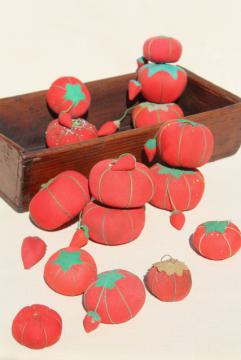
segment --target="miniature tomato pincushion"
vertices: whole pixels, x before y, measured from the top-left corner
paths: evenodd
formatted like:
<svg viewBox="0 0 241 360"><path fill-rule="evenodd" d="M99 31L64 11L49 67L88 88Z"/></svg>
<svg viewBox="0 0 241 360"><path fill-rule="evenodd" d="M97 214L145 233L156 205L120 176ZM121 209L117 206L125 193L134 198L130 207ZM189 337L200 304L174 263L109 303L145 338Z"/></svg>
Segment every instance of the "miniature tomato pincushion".
<svg viewBox="0 0 241 360"><path fill-rule="evenodd" d="M182 211L190 210L197 206L203 195L205 186L203 174L196 169L179 169L170 167L157 163L150 168L150 169L154 183L155 190L154 195L150 203L159 208L172 211L171 220L172 225L178 229L182 228L181 224L176 226L172 223L173 219L178 222L178 219L175 220L175 216Z"/></svg>
<svg viewBox="0 0 241 360"><path fill-rule="evenodd" d="M97 274L97 270L95 262L91 255L86 251L76 248L72 247L68 247L58 251L51 256L47 262L45 266L44 273L44 278L49 287L55 291L63 295L70 296L74 296L82 294L92 282L96 280Z"/></svg>
<svg viewBox="0 0 241 360"><path fill-rule="evenodd" d="M94 202L89 202L83 210L81 217L81 224L87 226L90 238L95 242L107 245L118 245L130 242L137 238L140 234L144 226L145 220L145 208L143 207L131 209L115 209L99 205Z"/></svg>
<svg viewBox="0 0 241 360"><path fill-rule="evenodd" d="M241 245L241 234L239 228L234 224L228 221L208 221L198 226L194 233L192 237L192 244L199 254L209 259L216 260L222 260L232 256L240 249Z"/></svg>
<svg viewBox="0 0 241 360"><path fill-rule="evenodd" d="M189 294L192 284L191 274L189 269L184 263L172 258L166 260L162 260L159 262L155 263L147 273L145 279L145 283L148 290L161 301L165 301L169 302L174 301L179 301L186 297Z"/></svg>
<svg viewBox="0 0 241 360"><path fill-rule="evenodd" d="M182 118L184 114L182 110L178 105L173 103L165 104L159 104L148 102L143 102L136 106L132 112L132 121L135 128L145 127L157 124L164 122L168 120Z"/></svg>
<svg viewBox="0 0 241 360"><path fill-rule="evenodd" d="M142 281L134 274L125 270L119 269L108 271L98 274L97 280L89 286L89 287L85 292L83 298L83 304L87 312L87 314L84 320L84 327L87 333L93 330L98 326L100 322L108 324L115 324L125 322L133 318L140 310L144 304L145 300L145 289Z"/></svg>
<svg viewBox="0 0 241 360"><path fill-rule="evenodd" d="M52 345L58 341L61 335L62 329L62 321L60 316L55 310L51 309L44 305L35 304L30 306L25 307L20 310L14 319L12 325L12 334L16 341L25 346L32 349L41 349Z"/></svg>
<svg viewBox="0 0 241 360"><path fill-rule="evenodd" d="M171 120L161 125L157 140L157 148L159 155L163 161L172 166L177 167L195 168L203 165L208 162L213 152L214 142L212 132L205 125L184 119L178 119L176 120Z"/></svg>
<svg viewBox="0 0 241 360"><path fill-rule="evenodd" d="M181 56L182 52L182 47L181 43L177 40L171 37L161 36L157 36L148 39L144 42L143 51L143 55L146 60L156 63L164 63L177 62Z"/></svg>
<svg viewBox="0 0 241 360"><path fill-rule="evenodd" d="M83 119L75 119L71 121L71 127L63 126L58 119L56 120L52 120L49 124L45 133L47 147L53 147L66 145L71 144L78 143L82 141L92 139L97 137L97 131L96 126Z"/></svg>
<svg viewBox="0 0 241 360"><path fill-rule="evenodd" d="M58 228L76 217L90 199L88 187L88 182L87 178L77 171L64 171L49 181L45 184L43 184L41 189L32 199L30 203L29 208L31 218L37 226L47 230L53 230Z"/></svg>
<svg viewBox="0 0 241 360"><path fill-rule="evenodd" d="M158 103L169 103L173 102L180 97L186 86L187 82L187 77L186 73L184 69L178 66L169 64L157 64L149 63L151 64L146 64L140 67L137 72L137 80L130 80L129 85L129 99L133 100L140 91L146 100L151 102Z"/></svg>
<svg viewBox="0 0 241 360"><path fill-rule="evenodd" d="M134 156L130 154L123 154L117 159L109 159L98 162L91 170L89 177L90 190L95 199L108 206L120 208L128 208L141 207L152 198L154 191L154 187L152 177L149 169L144 164L137 162Z"/></svg>
<svg viewBox="0 0 241 360"><path fill-rule="evenodd" d="M47 102L49 106L55 113L59 114L62 112L68 112L73 118L77 118L81 116L88 110L90 103L90 96L89 92L87 88L79 79L72 77L62 77L53 82L47 93Z"/></svg>

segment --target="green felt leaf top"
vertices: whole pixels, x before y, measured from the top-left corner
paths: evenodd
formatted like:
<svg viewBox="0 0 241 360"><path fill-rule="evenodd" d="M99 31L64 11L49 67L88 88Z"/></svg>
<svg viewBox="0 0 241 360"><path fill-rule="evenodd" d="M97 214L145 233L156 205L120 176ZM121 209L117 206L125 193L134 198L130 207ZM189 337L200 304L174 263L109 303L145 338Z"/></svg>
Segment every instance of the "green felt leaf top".
<svg viewBox="0 0 241 360"><path fill-rule="evenodd" d="M75 84L67 83L65 87L66 89L66 91L64 97L65 100L69 100L72 101L74 107L78 105L79 102L85 99L85 95L82 90L80 84Z"/></svg>
<svg viewBox="0 0 241 360"><path fill-rule="evenodd" d="M160 110L167 112L169 110L169 106L173 104L160 104L149 102L142 102L144 103L140 103L138 106L145 108L149 109L147 110L151 112L153 111Z"/></svg>
<svg viewBox="0 0 241 360"><path fill-rule="evenodd" d="M88 310L87 315L93 318L95 320L93 321L98 321L98 323L101 319L99 314L95 311L89 311Z"/></svg>
<svg viewBox="0 0 241 360"><path fill-rule="evenodd" d="M197 126L202 124L200 124L189 120L183 119L178 119L178 121L177 119L178 123L189 124L193 126Z"/></svg>
<svg viewBox="0 0 241 360"><path fill-rule="evenodd" d="M98 279L96 282L95 286L98 287L102 287L110 289L112 289L114 288L117 281L125 277L124 275L120 273L116 270L112 270L112 271L105 272L98 275Z"/></svg>
<svg viewBox="0 0 241 360"><path fill-rule="evenodd" d="M83 230L86 237L89 239L89 230L87 226L85 225L78 225L78 228Z"/></svg>
<svg viewBox="0 0 241 360"><path fill-rule="evenodd" d="M164 64L156 64L150 63L152 64L147 64L142 66L141 69L148 69L148 76L150 77L159 72L165 71L165 72L169 73L172 77L172 78L176 80L178 76L178 71L185 72L182 68L176 65Z"/></svg>
<svg viewBox="0 0 241 360"><path fill-rule="evenodd" d="M208 234L212 232L215 232L224 233L229 223L229 221L210 221L206 222L202 225L206 228L205 229L206 234Z"/></svg>
<svg viewBox="0 0 241 360"><path fill-rule="evenodd" d="M159 164L158 165L159 167L158 174L169 174L174 177L178 179L183 175L188 174L195 174L195 171L190 170L186 170L177 168L173 168L169 167Z"/></svg>
<svg viewBox="0 0 241 360"><path fill-rule="evenodd" d="M61 250L57 259L52 263L57 264L58 264L62 269L65 273L66 272L74 265L81 265L83 262L84 261L80 259L81 251L82 250L72 251Z"/></svg>
<svg viewBox="0 0 241 360"><path fill-rule="evenodd" d="M152 139L148 139L145 144L145 148L146 147L151 150L156 148L156 139L154 138L150 138Z"/></svg>

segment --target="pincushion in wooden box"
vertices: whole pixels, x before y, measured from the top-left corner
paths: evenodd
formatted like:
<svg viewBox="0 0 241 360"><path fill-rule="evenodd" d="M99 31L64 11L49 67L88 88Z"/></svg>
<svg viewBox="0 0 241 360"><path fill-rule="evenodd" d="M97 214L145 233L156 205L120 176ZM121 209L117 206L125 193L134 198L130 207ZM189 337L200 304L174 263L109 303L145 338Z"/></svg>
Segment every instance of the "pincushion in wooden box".
<svg viewBox="0 0 241 360"><path fill-rule="evenodd" d="M143 160L143 145L147 139L154 135L158 129L158 125L147 128L131 129L130 115L122 123L121 132L112 135L62 147L46 148L45 141L45 131L49 122L55 117L48 108L45 100L46 90L18 96L0 100L0 194L16 211L27 211L29 203L34 194L38 191L41 185L60 172L69 169L78 170L87 175L94 164L102 159L114 157L127 152L134 154L138 160ZM185 116L194 121L201 122L208 126L214 134L215 146L211 161L231 155L238 150L241 140L241 99L192 73L188 70L188 86L177 103L183 108ZM106 121L115 119L121 116L126 107L131 106L127 99L128 80L135 78L135 73L86 83L90 91L92 98L91 106L86 118L98 127Z"/></svg>

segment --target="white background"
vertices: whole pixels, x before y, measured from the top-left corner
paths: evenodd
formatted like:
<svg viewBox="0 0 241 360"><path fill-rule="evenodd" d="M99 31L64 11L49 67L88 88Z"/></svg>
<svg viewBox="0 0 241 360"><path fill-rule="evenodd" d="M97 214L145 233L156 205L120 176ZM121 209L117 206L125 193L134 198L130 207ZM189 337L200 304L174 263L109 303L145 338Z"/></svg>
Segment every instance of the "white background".
<svg viewBox="0 0 241 360"><path fill-rule="evenodd" d="M126 268L142 277L151 264L167 253L184 261L192 271L193 287L189 296L180 303L163 303L148 294L145 306L135 319L127 323L115 326L101 325L99 329L90 334L84 334L82 320L85 314L81 304L81 297L71 298L55 294L45 284L42 277L44 263L50 254L68 244L75 229L75 225L60 231L50 233L39 230L30 223L27 213L17 214L0 199L1 243L0 282L2 286L0 301L0 360L49 359L53 360L72 359L154 359L159 358L191 360L241 358L241 288L240 284L241 270L241 252L229 259L221 262L212 262L199 257L189 246L189 237L199 223L209 220L229 219L241 226L240 208L241 156L240 150L235 156L206 165L201 169L206 179L206 190L203 200L196 209L186 214L186 225L182 231L178 232L169 226L168 213L147 206L147 219L145 228L139 239L130 244L115 248L89 243L86 248L95 258L100 271L118 267ZM189 1L125 1L83 1L79 0L24 1L0 1L0 35L1 39L0 72L0 98L47 88L53 80L63 75L72 75L86 81L132 72L136 67L135 60L141 53L143 41L150 36L163 34L176 37L183 43L184 51L180 64L235 93L241 96L241 40L241 8L239 0L224 2L215 0ZM60 341L53 347L40 351L32 351L17 344L11 337L11 321L21 307L33 303L42 303L54 308L61 314L63 321L63 333ZM23 270L20 253L22 239L28 235L38 235L46 241L48 249L45 259L28 272Z"/></svg>

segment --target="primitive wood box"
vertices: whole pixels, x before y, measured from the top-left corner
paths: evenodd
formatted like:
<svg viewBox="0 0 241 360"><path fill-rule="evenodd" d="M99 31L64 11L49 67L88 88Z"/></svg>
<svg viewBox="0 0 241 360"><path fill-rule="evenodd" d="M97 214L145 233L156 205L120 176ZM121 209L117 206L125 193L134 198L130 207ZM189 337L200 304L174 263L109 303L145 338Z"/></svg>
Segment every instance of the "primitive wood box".
<svg viewBox="0 0 241 360"><path fill-rule="evenodd" d="M27 211L30 200L39 189L42 184L62 171L70 169L79 171L87 175L94 164L100 160L117 156L123 153L129 152L135 155L138 160L143 160L143 145L147 139L156 133L158 125L147 128L133 129L131 125L131 119L129 115L122 124L121 131L113 135L86 141L76 144L53 148L46 148L45 141L45 131L49 122L56 116L48 109L45 98L46 90L7 98L0 100L0 196L19 212ZM215 141L214 151L211 161L216 160L234 154L239 148L241 141L241 99L187 70L188 74L188 86L178 102L184 111L185 116L194 121L203 123L209 127L213 133ZM85 118L98 127L107 120L113 120L119 117L127 107L132 105L127 99L128 80L136 78L134 73L90 82L86 84L91 93L92 101L91 106ZM140 97L138 101L144 101Z"/></svg>

